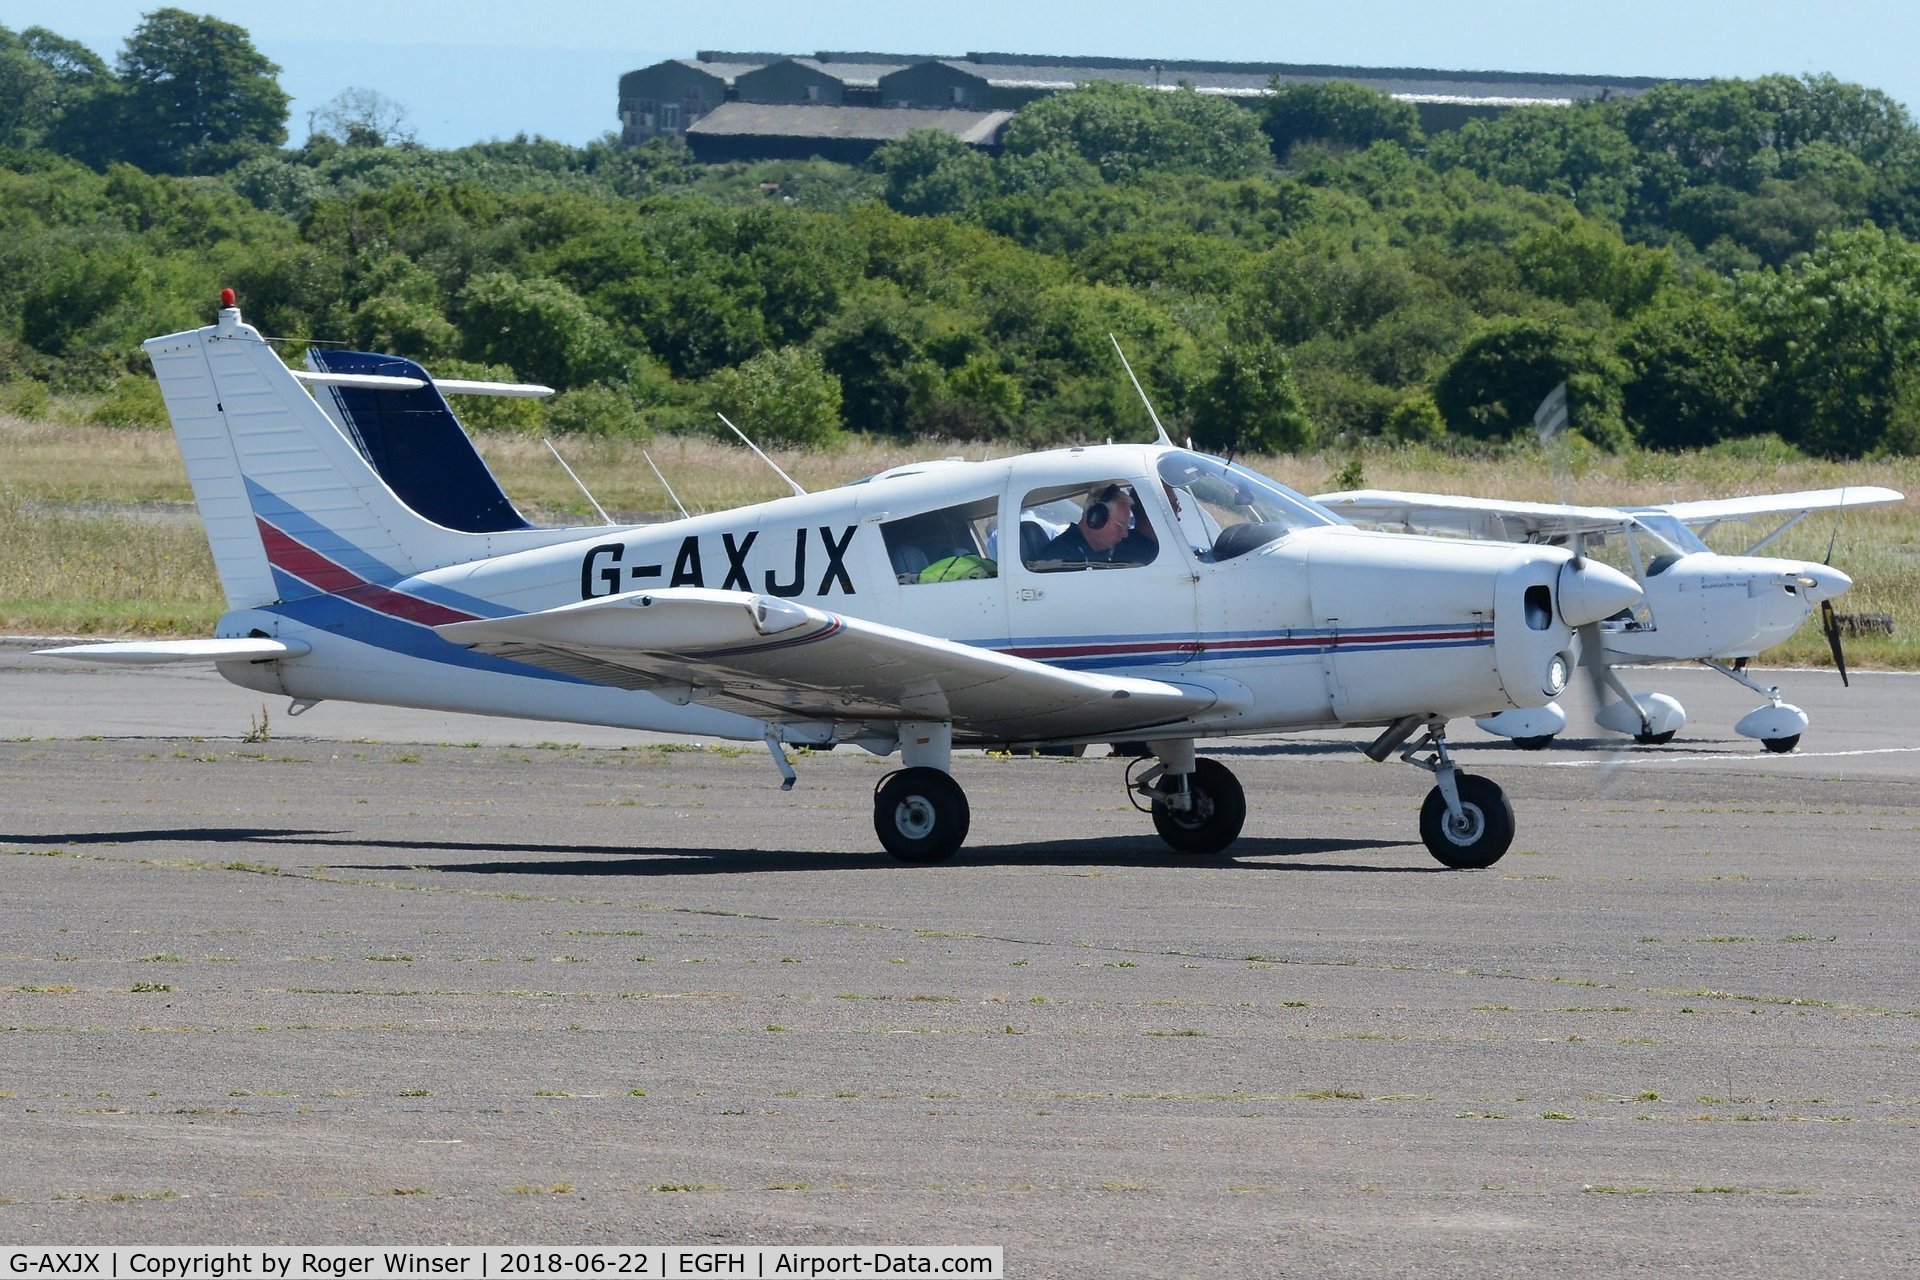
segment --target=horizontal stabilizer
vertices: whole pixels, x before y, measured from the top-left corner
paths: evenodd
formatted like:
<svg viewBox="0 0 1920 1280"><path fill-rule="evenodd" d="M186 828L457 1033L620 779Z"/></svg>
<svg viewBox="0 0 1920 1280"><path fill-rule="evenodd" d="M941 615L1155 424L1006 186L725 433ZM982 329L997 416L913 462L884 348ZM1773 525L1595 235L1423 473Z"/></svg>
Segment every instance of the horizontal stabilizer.
<svg viewBox="0 0 1920 1280"><path fill-rule="evenodd" d="M310 650L306 644L263 638L206 638L188 640L107 642L68 646L34 651L37 655L120 665L155 665L190 662L261 661L300 656Z"/></svg>
<svg viewBox="0 0 1920 1280"><path fill-rule="evenodd" d="M457 379L421 378L355 373L342 373L289 369L296 380L310 386L344 387L380 391L420 390L430 383L442 393L517 398L538 398L554 395L554 389L540 384L523 384Z"/></svg>

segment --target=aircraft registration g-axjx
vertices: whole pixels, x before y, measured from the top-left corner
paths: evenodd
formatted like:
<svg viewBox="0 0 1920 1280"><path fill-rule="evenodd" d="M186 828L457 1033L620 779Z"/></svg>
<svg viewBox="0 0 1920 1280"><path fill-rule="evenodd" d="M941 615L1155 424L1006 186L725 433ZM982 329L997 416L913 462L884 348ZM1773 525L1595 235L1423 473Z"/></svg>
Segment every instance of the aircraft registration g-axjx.
<svg viewBox="0 0 1920 1280"><path fill-rule="evenodd" d="M226 296L216 324L147 341L230 607L213 639L75 646L49 652L89 661L213 661L231 682L305 705L332 698L765 742L790 787L786 745L852 744L903 761L876 786L874 818L881 845L901 861L942 861L965 840L970 809L949 768L953 749L1144 740L1150 755L1128 766L1127 785L1166 843L1179 853L1220 853L1239 836L1247 809L1241 786L1224 764L1196 756L1197 737L1378 726L1367 753L1378 762L1394 752L1436 776L1419 818L1426 847L1449 867L1490 866L1512 841L1513 815L1500 787L1457 766L1444 734L1449 719L1543 705L1567 684L1573 630L1633 605L1641 589L1618 571L1558 548L1480 543L1355 530L1310 500L1246 468L1161 442L1062 449L990 461L905 467L847 486L668 522L629 527L533 528L508 502L424 368L393 356L311 351L308 372L289 369Z"/></svg>

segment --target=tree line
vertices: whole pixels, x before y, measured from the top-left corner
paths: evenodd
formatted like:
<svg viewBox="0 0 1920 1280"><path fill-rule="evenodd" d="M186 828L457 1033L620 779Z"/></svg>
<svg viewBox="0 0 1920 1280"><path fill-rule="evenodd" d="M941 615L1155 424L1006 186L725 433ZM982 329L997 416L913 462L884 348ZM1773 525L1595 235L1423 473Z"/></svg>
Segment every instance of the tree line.
<svg viewBox="0 0 1920 1280"><path fill-rule="evenodd" d="M1523 435L1545 391L1566 381L1576 429L1600 447L1684 448L1770 435L1811 454L1920 453L1920 135L1903 107L1877 91L1815 75L1663 86L1621 101L1515 109L1426 137L1411 106L1353 84L1276 85L1257 110L1198 93L1092 83L1018 112L993 156L929 131L883 147L865 167L817 161L701 166L676 142L576 147L526 137L440 151L411 142L400 104L354 89L316 113L303 145L286 146L286 97L242 28L164 8L146 16L113 66L48 30L0 31L0 406L29 409L50 389L97 394L109 415L153 410L140 339L205 322L218 287L231 285L264 333L404 353L445 374L541 380L562 390L552 402L487 401L481 424L628 434L707 428L716 410L776 443L822 444L847 431L1026 444L1143 436L1148 426L1108 340L1119 339L1172 431L1213 449L1277 451L1395 438L1481 447Z"/></svg>

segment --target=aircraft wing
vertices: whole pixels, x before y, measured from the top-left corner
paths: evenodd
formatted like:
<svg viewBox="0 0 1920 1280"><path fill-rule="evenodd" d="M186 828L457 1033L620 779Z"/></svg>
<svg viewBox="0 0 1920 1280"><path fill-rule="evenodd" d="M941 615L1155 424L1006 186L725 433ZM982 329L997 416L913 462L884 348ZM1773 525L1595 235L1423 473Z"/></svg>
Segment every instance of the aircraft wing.
<svg viewBox="0 0 1920 1280"><path fill-rule="evenodd" d="M1815 511L1860 506L1880 505L1902 501L1905 495L1892 489L1878 486L1850 486L1841 488L1665 504L1659 508L1698 530L1707 530L1724 521L1782 515L1799 516Z"/></svg>
<svg viewBox="0 0 1920 1280"><path fill-rule="evenodd" d="M1104 735L1174 723L1214 706L1222 695L1205 686L1065 670L982 647L854 618L759 594L681 587L601 597L534 613L441 625L433 629L449 642L616 688L644 690L679 703L697 702L776 723L812 722L889 724L917 720L950 721L958 741L1015 742Z"/></svg>
<svg viewBox="0 0 1920 1280"><path fill-rule="evenodd" d="M1341 517L1356 523L1395 527L1414 533L1445 534L1497 541L1542 542L1579 533L1608 533L1629 524L1631 517L1620 509L1487 499L1425 493L1378 490L1353 490L1319 495L1314 499Z"/></svg>

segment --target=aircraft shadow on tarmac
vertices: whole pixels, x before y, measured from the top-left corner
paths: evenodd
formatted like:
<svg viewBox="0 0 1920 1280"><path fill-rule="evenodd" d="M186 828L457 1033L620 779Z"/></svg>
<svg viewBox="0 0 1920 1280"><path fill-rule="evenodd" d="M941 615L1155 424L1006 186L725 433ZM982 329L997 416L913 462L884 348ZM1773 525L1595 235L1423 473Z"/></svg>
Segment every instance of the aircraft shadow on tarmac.
<svg viewBox="0 0 1920 1280"><path fill-rule="evenodd" d="M1619 755L1683 756L1706 754L1734 754L1762 759L1767 757L1754 741L1706 736L1687 738L1672 744L1646 745L1625 737L1574 737L1562 735L1555 738L1551 747L1561 752ZM1291 739L1284 741L1206 744L1204 755L1245 759L1355 756L1362 754L1363 742L1342 740ZM1542 757L1543 753L1509 740L1490 737L1461 739L1449 743L1454 754L1510 753L1521 758Z"/></svg>
<svg viewBox="0 0 1920 1280"><path fill-rule="evenodd" d="M222 828L196 827L25 835L0 833L0 845L66 846L180 843L219 847L251 846L262 851L289 848L330 848L404 854L503 855L497 859L440 863L416 859L405 862L328 863L334 871L434 871L456 874L606 877L723 874L836 870L913 870L877 851L869 853L735 849L700 849L616 845L359 839L347 832L309 829L244 827ZM1228 855L1187 856L1168 853L1150 836L1114 836L1032 844L969 847L944 866L1195 867L1336 872L1442 872L1435 863L1388 864L1296 859L1378 851L1401 857L1406 846L1397 842L1316 838L1245 838Z"/></svg>

